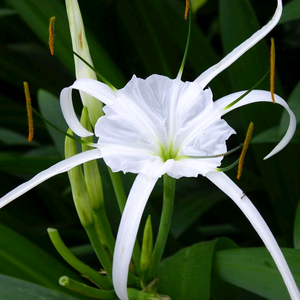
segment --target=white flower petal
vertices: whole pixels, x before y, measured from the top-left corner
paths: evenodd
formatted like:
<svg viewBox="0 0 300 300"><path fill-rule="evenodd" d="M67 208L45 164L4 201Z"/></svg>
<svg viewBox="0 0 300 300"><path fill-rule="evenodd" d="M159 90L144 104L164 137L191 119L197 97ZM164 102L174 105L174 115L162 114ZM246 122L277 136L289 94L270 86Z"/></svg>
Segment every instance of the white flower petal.
<svg viewBox="0 0 300 300"><path fill-rule="evenodd" d="M50 178L58 174L68 171L74 167L91 160L102 158L101 151L98 149L94 149L92 150L86 151L64 160L41 172L28 181L20 185L8 193L0 199L0 208L1 208L12 201L41 183Z"/></svg>
<svg viewBox="0 0 300 300"><path fill-rule="evenodd" d="M141 218L146 204L156 182L158 178L150 178L146 175L140 174L135 179L127 200L120 224L117 236L113 259L113 284L116 293L121 300L128 300L127 289L127 282L129 265Z"/></svg>
<svg viewBox="0 0 300 300"><path fill-rule="evenodd" d="M292 300L299 300L300 296L299 291L292 275L284 257L273 235L268 226L260 214L252 203L249 199L235 183L226 175L222 172L210 172L205 176L210 180L232 199L242 211L248 219L264 243L266 247L270 253L279 270L288 290Z"/></svg>
<svg viewBox="0 0 300 300"><path fill-rule="evenodd" d="M60 95L60 100L62 112L67 123L73 132L79 136L84 137L90 136L94 134L87 130L82 126L77 118L76 114L74 110L72 99L72 89L76 89L80 91L85 92L101 101L106 104L111 104L116 98L116 92L112 91L108 86L102 83L92 79L82 78L75 81L72 86L67 88L63 89Z"/></svg>
<svg viewBox="0 0 300 300"><path fill-rule="evenodd" d="M190 82L182 82L176 79L172 80L164 76L153 75L144 80L135 77L122 89L117 92L118 98L112 103L103 107L106 115L100 118L95 127L95 134L99 137L98 144L107 165L115 172L119 171L146 174L152 177L160 177L164 172L175 178L195 176L212 170L219 166L222 157L210 159L197 159L197 164L192 164L193 158L180 161L186 156L210 156L226 152L227 150L225 142L234 131L221 117L220 111L214 107L211 89L203 91L198 83ZM176 160L176 155L181 158Z"/></svg>
<svg viewBox="0 0 300 300"><path fill-rule="evenodd" d="M203 88L215 77L229 66L262 39L275 27L279 20L281 16L282 12L282 0L277 0L277 7L275 12L271 20L266 25L256 32L249 38L237 47L227 55L218 63L211 67L200 75L195 81L199 83Z"/></svg>
<svg viewBox="0 0 300 300"><path fill-rule="evenodd" d="M270 92L258 90L253 90L247 95L238 102L229 108L225 109L227 105L228 105L245 93L247 91L238 92L228 95L216 101L215 102L215 107L221 111L223 115L239 107L249 104L259 102L269 102L273 103L272 101ZM289 142L293 136L296 129L296 125L297 123L296 118L294 114L291 110L286 102L279 96L275 94L275 103L280 105L284 107L288 112L290 117L290 121L289 126L285 135L279 143L264 159L267 159L282 150Z"/></svg>

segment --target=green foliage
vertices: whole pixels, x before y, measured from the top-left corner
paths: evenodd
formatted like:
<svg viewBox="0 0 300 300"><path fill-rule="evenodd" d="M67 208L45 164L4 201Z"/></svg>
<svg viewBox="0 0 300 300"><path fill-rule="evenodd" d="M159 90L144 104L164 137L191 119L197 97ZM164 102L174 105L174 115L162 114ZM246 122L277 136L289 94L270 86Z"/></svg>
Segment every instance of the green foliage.
<svg viewBox="0 0 300 300"><path fill-rule="evenodd" d="M158 273L158 293L169 295L172 300L180 300L184 299L197 300L199 299L204 300L210 300L211 276L211 272L215 250L219 248L236 248L235 244L229 240L224 239L223 239L200 243L184 249L172 256L162 261Z"/></svg>
<svg viewBox="0 0 300 300"><path fill-rule="evenodd" d="M41 286L14 278L8 276L0 275L0 298L7 300L33 300L31 299L40 300L46 299L49 300L77 300L80 299L55 291L51 289L45 288Z"/></svg>
<svg viewBox="0 0 300 300"><path fill-rule="evenodd" d="M244 249L233 249L220 251L216 253L213 270L213 275L219 277L224 281L232 284L247 290L271 300L289 300L290 297L275 264L274 263L268 251L264 248L246 248ZM290 267L298 287L300 283L300 251L293 249L282 249L284 255Z"/></svg>
<svg viewBox="0 0 300 300"><path fill-rule="evenodd" d="M74 65L66 14L63 1L6 0L0 2L0 78L1 82L0 101L0 157L1 195L41 171L59 161L63 156L63 135L44 124L38 117L34 116L35 137L32 143L27 142L27 122L22 80L29 82L34 107L39 109L42 116L66 132L67 127L61 115L58 99L60 90L74 81ZM182 179L177 182L173 219L170 235L159 271L158 293L170 295L173 300L194 299L232 300L263 299L288 299L282 282L268 253L262 248L249 248L262 244L244 217L234 206L229 199L203 178ZM185 46L188 23L183 20L184 8L182 1L139 0L124 0L108 1L88 0L80 3L94 65L115 87L120 88L134 75L144 78L156 72L174 78L178 72ZM66 275L80 281L79 276L51 255L56 252L46 241L46 227L58 227L68 245L80 247L89 243L81 227L72 203L67 177L63 175L42 185L0 211L2 223L20 232L24 237L0 225L0 273L28 281L21 281L1 275L0 299L38 299L36 295L50 299L74 299L54 291L64 289L57 284L59 276ZM233 148L243 140L249 122L253 121L255 126L254 139L246 158L242 179L239 184L259 209L282 246L300 248L300 208L296 210L300 194L299 150L300 134L298 129L291 144L279 154L266 162L262 159L284 134L288 123L287 115L275 105L257 104L232 113L225 118L239 134L228 141L228 148ZM262 6L260 1L232 0L209 0L199 8L194 3L191 40L183 79L191 81L267 22L275 9L275 1L268 1ZM277 51L276 92L286 99L300 122L299 102L300 96L299 71L300 63L299 0L286 2L280 25L273 32ZM215 100L227 94L252 87L269 68L269 42L266 38L210 83ZM109 175L104 164L100 162L105 204L109 221L116 235L120 215ZM143 216L150 215L155 239L161 212L162 183L158 182ZM48 48L48 23L51 16L56 16L55 31L55 57L50 56ZM284 252L299 284L299 252L288 248ZM79 258L99 270L100 266L92 251L82 251ZM120 177L128 194L134 175L127 174ZM224 239L215 240L221 236L227 236L237 244L248 248L222 250L234 247L234 243ZM225 159L224 165L228 165L238 158L234 155ZM266 80L257 88L269 90L269 84ZM228 172L231 178L236 177L235 170ZM47 290L31 283L40 284L53 290ZM75 111L80 111L76 102Z"/></svg>

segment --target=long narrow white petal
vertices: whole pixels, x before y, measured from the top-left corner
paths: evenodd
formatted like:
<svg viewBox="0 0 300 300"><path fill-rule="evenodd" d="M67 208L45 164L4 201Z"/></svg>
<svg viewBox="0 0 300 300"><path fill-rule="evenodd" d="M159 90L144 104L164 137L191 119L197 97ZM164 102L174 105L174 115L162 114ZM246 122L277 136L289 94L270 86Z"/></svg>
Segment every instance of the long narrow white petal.
<svg viewBox="0 0 300 300"><path fill-rule="evenodd" d="M78 119L74 110L72 99L72 89L77 89L77 90L85 92L101 101L106 104L111 104L115 100L117 96L116 92L112 91L108 86L102 83L92 79L82 78L75 81L72 86L69 87L62 90L60 96L60 101L62 112L67 123L73 132L79 136L86 137L94 134L85 129L80 123Z"/></svg>
<svg viewBox="0 0 300 300"><path fill-rule="evenodd" d="M275 27L279 20L281 16L282 12L282 0L277 0L277 7L275 12L271 20L266 25L256 32L249 38L233 50L227 55L218 63L214 65L200 75L195 81L201 84L202 88L203 88L215 77L229 66L262 39Z"/></svg>
<svg viewBox="0 0 300 300"><path fill-rule="evenodd" d="M249 104L259 102L269 102L273 103L272 101L270 92L258 90L253 90L246 96L237 103L230 107L225 108L235 100L245 93L246 91L237 92L226 96L216 101L215 102L215 107L220 110L223 115L239 107ZM297 123L296 118L294 114L285 101L278 95L274 95L275 97L275 103L281 105L286 109L289 114L290 118L290 123L285 135L275 148L263 159L267 159L274 155L283 149L289 142L293 136L295 132Z"/></svg>
<svg viewBox="0 0 300 300"><path fill-rule="evenodd" d="M0 209L4 206L17 198L33 188L46 180L58 174L68 171L74 167L91 160L98 159L102 157L100 149L94 149L92 150L86 151L64 160L45 170L41 172L28 181L20 185L16 188L11 191L1 198L0 199Z"/></svg>
<svg viewBox="0 0 300 300"><path fill-rule="evenodd" d="M248 219L264 243L274 260L279 270L291 297L292 300L299 300L300 296L299 291L292 275L284 257L273 235L268 226L260 214L252 203L249 199L235 183L226 175L222 172L210 172L205 176L209 179L234 201Z"/></svg>
<svg viewBox="0 0 300 300"><path fill-rule="evenodd" d="M129 194L125 208L122 217L119 228L114 252L113 263L113 281L115 292L121 300L128 300L127 287L128 269L137 233L143 212L151 192L158 178L151 178L140 173L136 178Z"/></svg>

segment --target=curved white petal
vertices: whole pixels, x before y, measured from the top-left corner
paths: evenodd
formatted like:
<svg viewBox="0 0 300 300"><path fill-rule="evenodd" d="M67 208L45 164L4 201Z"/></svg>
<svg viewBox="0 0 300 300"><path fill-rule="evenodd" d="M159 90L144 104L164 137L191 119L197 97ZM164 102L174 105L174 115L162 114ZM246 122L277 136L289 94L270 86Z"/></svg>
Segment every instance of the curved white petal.
<svg viewBox="0 0 300 300"><path fill-rule="evenodd" d="M128 300L127 287L128 269L137 233L143 212L151 192L158 178L151 178L140 173L136 178L130 191L120 224L117 236L113 259L113 284L116 293L121 300Z"/></svg>
<svg viewBox="0 0 300 300"><path fill-rule="evenodd" d="M60 101L62 112L67 123L73 132L79 136L84 137L93 135L93 133L88 131L82 126L77 118L76 114L74 110L72 99L72 89L76 89L80 91L85 92L101 101L106 104L111 104L117 98L117 94L106 85L102 83L92 79L82 78L77 80L69 87L62 90L60 96Z"/></svg>
<svg viewBox="0 0 300 300"><path fill-rule="evenodd" d="M258 90L253 90L247 95L239 101L239 102L228 108L225 108L231 103L245 93L246 91L237 92L226 96L216 101L215 102L215 107L220 110L223 115L239 107L249 104L259 102L269 102L273 103L272 101L270 92ZM297 123L296 118L294 114L285 101L279 96L275 94L275 103L280 105L284 107L288 112L290 117L290 121L289 126L285 135L275 148L263 159L267 159L274 155L283 149L289 142L293 136L296 129L296 125Z"/></svg>
<svg viewBox="0 0 300 300"><path fill-rule="evenodd" d="M279 20L281 16L282 12L282 0L277 0L277 7L275 12L272 18L268 23L255 33L249 38L233 50L228 54L218 63L214 65L200 75L195 81L201 84L202 88L203 88L215 77L229 66L234 62L247 51L251 48L262 39L275 27Z"/></svg>
<svg viewBox="0 0 300 300"><path fill-rule="evenodd" d="M299 291L292 275L284 257L273 235L268 226L260 214L252 203L249 199L235 183L226 175L222 172L210 172L205 176L210 180L232 199L242 211L248 219L264 243L266 247L270 253L279 270L291 297L292 300L299 300L300 296Z"/></svg>
<svg viewBox="0 0 300 300"><path fill-rule="evenodd" d="M12 201L41 183L50 178L58 174L68 171L74 167L91 160L102 158L102 155L100 149L94 149L92 150L86 151L64 160L45 170L41 172L28 181L20 185L16 188L11 191L1 198L0 199L0 208L1 208Z"/></svg>

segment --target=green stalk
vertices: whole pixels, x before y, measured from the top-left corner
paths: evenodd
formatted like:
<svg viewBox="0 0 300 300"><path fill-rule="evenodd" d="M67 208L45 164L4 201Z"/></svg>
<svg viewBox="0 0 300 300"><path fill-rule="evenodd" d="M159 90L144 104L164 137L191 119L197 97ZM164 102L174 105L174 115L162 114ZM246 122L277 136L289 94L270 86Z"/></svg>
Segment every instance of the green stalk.
<svg viewBox="0 0 300 300"><path fill-rule="evenodd" d="M51 240L54 246L58 252L67 263L79 272L80 272L82 276L86 278L96 285L102 288L107 289L112 289L112 283L110 279L106 276L101 275L96 271L85 264L76 257L66 246L62 240L57 230L53 228L48 228L48 233Z"/></svg>
<svg viewBox="0 0 300 300"><path fill-rule="evenodd" d="M90 198L88 190L83 173L82 172L81 166L78 166L68 171L68 174L71 186L74 203L82 225L87 233L97 256L102 265L110 279L112 278L112 264L100 239L98 226L96 226ZM65 154L66 158L74 156L77 152L76 146L74 140L66 136L65 143ZM67 132L71 133L70 128Z"/></svg>
<svg viewBox="0 0 300 300"><path fill-rule="evenodd" d="M64 276L59 279L59 284L69 289L79 293L82 294L86 295L93 298L99 299L103 299L112 300L117 298L116 294L115 294L114 290L106 291L91 287L79 282L72 279L66 276Z"/></svg>
<svg viewBox="0 0 300 300"><path fill-rule="evenodd" d="M161 218L157 237L155 245L152 256L151 266L149 271L147 275L147 281L153 280L157 271L159 264L161 260L168 236L170 228L172 217L175 191L176 179L172 178L166 174L163 176L164 182L164 186L163 205Z"/></svg>
<svg viewBox="0 0 300 300"><path fill-rule="evenodd" d="M109 174L111 179L112 183L115 193L120 211L122 213L124 209L126 202L127 198L125 193L122 181L119 173L115 173L108 167Z"/></svg>
<svg viewBox="0 0 300 300"><path fill-rule="evenodd" d="M94 215L94 219L103 246L109 250L111 257L113 254L115 244L115 240L106 214L105 207L103 191L101 175L98 166L97 161L90 161L83 164L84 170L84 175L90 199L91 205L92 210ZM83 107L81 118L81 123L87 130L92 131L92 126L89 119L89 116L87 107ZM82 138L82 140L89 143L93 143L93 137L89 137L85 138ZM82 151L86 151L91 148L87 145L82 143Z"/></svg>
<svg viewBox="0 0 300 300"><path fill-rule="evenodd" d="M86 231L94 249L97 256L102 265L106 272L109 278L112 279L112 263L107 254L107 253L104 248L99 237L97 228L95 224L92 224L92 225L84 227L85 231Z"/></svg>

